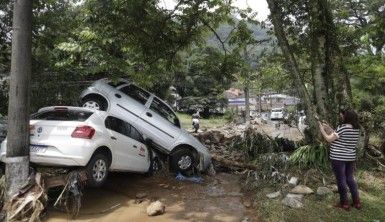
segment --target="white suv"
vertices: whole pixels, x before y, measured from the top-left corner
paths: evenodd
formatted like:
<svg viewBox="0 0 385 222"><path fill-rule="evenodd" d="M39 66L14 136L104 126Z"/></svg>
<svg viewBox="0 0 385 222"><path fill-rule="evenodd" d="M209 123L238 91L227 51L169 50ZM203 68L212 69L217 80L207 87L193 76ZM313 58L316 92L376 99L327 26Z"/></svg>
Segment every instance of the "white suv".
<svg viewBox="0 0 385 222"><path fill-rule="evenodd" d="M202 171L206 169L211 162L211 157L206 147L186 131L182 129L178 118L170 106L164 101L152 94L128 81L121 79L116 82L106 79L102 79L97 81L81 93L82 106L93 109L105 110L132 124L143 133L145 137L151 139L155 148L169 157L171 166L174 171L184 172L189 171L196 166Z"/></svg>
<svg viewBox="0 0 385 222"><path fill-rule="evenodd" d="M103 111L99 111L76 107L47 107L39 110L36 114L32 115L30 122L30 161L35 164L48 166L85 167L88 175L88 181L91 186L99 186L103 184L107 177L109 171L125 171L143 173L151 172L157 169L159 163L156 156L144 143L142 135L132 126L128 123ZM7 139L1 144L0 157L1 161L5 162Z"/></svg>
<svg viewBox="0 0 385 222"><path fill-rule="evenodd" d="M275 108L271 110L270 119L273 120L283 120L284 118L284 113L283 108Z"/></svg>

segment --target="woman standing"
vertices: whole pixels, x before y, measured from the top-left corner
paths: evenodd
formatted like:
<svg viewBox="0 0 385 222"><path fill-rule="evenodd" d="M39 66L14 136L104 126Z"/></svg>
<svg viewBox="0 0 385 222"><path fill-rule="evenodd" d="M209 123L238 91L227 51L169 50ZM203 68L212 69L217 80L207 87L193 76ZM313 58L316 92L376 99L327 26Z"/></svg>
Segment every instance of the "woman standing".
<svg viewBox="0 0 385 222"><path fill-rule="evenodd" d="M341 123L335 131L330 130L331 128L326 124L319 123L320 130L324 138L331 144L330 153L330 157L333 170L336 177L339 195L340 195L340 202L335 206L349 211L350 206L349 205L346 185L348 186L352 196L353 206L357 209L361 209L361 205L357 185L353 175L354 175L357 145L359 138L359 131L358 116L355 111L347 109L348 110L341 110L340 113ZM332 131L331 133L327 133L326 131Z"/></svg>

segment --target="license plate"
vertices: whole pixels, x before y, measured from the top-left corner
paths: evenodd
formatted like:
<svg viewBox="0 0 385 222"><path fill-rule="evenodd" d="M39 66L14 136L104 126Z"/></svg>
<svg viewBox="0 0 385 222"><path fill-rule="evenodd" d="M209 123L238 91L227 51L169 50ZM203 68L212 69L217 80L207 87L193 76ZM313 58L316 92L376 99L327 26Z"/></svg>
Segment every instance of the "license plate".
<svg viewBox="0 0 385 222"><path fill-rule="evenodd" d="M44 153L46 151L47 147L43 146L35 145L30 145L30 152L35 153Z"/></svg>

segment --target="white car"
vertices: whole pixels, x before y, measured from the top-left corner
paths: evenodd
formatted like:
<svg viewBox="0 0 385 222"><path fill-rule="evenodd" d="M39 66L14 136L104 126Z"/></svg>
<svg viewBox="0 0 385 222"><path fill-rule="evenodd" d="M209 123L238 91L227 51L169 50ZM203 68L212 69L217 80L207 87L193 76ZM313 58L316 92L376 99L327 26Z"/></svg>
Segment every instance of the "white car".
<svg viewBox="0 0 385 222"><path fill-rule="evenodd" d="M142 135L132 126L128 123L106 112L77 107L47 107L39 110L36 114L32 115L30 122L30 161L39 165L53 166L80 167L85 167L88 177L88 181L91 186L101 186L105 181L109 171L123 171L143 173L151 172L157 168L159 163L156 156L144 143ZM7 139L1 144L0 157L1 161L6 162L6 153Z"/></svg>
<svg viewBox="0 0 385 222"><path fill-rule="evenodd" d="M83 107L94 109L105 110L128 122L133 125L142 132L145 137L153 141L154 148L165 154L169 157L171 168L177 172L184 172L192 170L195 167L202 171L208 168L211 162L211 156L205 146L185 130L181 128L180 121L170 106L164 101L154 95L124 79L115 82L107 79L102 79L97 81L85 90L83 92L80 97Z"/></svg>
<svg viewBox="0 0 385 222"><path fill-rule="evenodd" d="M283 120L284 118L284 112L282 108L275 108L271 110L270 119L273 120Z"/></svg>

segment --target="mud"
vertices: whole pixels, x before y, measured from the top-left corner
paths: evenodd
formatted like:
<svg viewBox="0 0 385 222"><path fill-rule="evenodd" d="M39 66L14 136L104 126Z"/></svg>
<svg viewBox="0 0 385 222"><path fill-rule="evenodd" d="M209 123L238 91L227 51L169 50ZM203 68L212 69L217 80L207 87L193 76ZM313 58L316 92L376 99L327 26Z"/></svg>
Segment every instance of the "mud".
<svg viewBox="0 0 385 222"><path fill-rule="evenodd" d="M243 220L247 217L251 221L258 221L251 218L252 210L244 208L243 202L249 198L243 195L240 188L239 179L236 175L220 173L213 177L204 177L204 183L200 184L184 181L178 181L170 176L161 175L150 177L132 174L121 174L111 174L106 185L98 189L85 189L82 201L82 206L79 216L74 220L69 219L66 214L57 210L51 208L45 221L52 222L77 221L123 222L132 221L139 222L152 221L157 222L188 221L239 222ZM166 206L166 213L162 215L151 217L147 216L146 212L146 208L153 200L161 200ZM140 200L136 198L137 194L143 192L147 194L145 198Z"/></svg>

